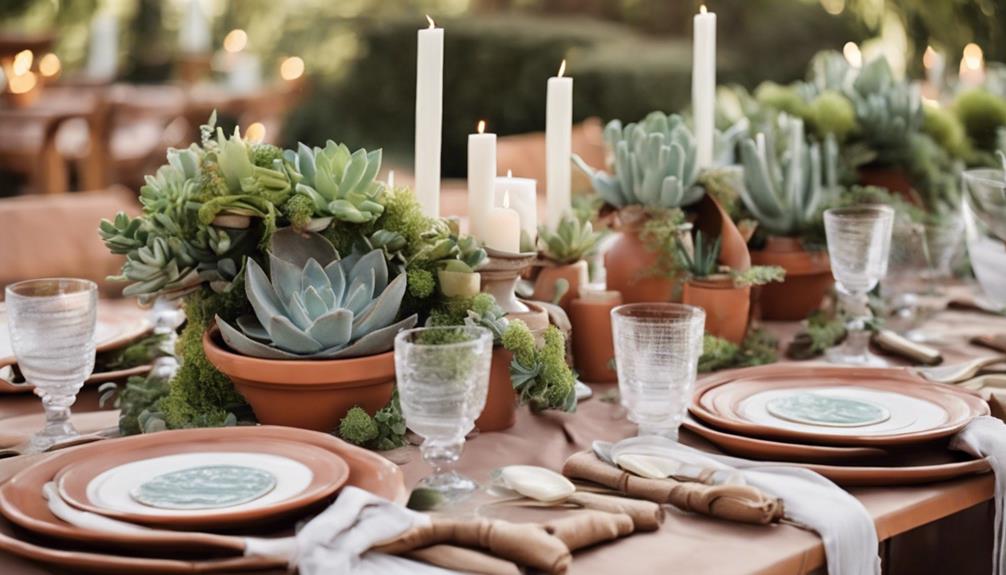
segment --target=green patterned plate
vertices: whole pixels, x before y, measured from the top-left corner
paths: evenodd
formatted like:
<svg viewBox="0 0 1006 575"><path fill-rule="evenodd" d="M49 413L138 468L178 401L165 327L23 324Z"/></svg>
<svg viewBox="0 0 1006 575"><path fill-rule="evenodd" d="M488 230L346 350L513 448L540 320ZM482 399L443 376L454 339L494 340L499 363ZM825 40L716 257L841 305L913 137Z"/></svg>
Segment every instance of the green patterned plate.
<svg viewBox="0 0 1006 575"><path fill-rule="evenodd" d="M872 425L886 421L890 418L889 410L879 405L865 401L813 393L801 392L772 399L765 406L766 410L775 417L794 422L812 425L835 427L856 427Z"/></svg>
<svg viewBox="0 0 1006 575"><path fill-rule="evenodd" d="M273 490L278 481L272 473L258 468L236 465L204 465L175 471L157 476L137 486L129 492L135 501L154 508L187 510L228 508L256 500Z"/></svg>

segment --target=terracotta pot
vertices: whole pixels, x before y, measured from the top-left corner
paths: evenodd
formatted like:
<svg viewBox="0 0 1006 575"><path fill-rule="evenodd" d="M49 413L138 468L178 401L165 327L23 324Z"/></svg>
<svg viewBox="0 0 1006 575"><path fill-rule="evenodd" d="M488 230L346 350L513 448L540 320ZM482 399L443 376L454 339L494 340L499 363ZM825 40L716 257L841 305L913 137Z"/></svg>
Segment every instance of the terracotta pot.
<svg viewBox="0 0 1006 575"><path fill-rule="evenodd" d="M570 319L572 324L572 340L574 367L583 381L594 383L617 383L617 372L611 368L614 353L610 311L623 302L620 296L606 301L593 301L581 298L571 301Z"/></svg>
<svg viewBox="0 0 1006 575"><path fill-rule="evenodd" d="M493 352L488 393L485 407L476 422L476 427L482 432L502 431L515 425L516 415L516 394L513 388L509 369L512 358L512 354L503 347L498 345Z"/></svg>
<svg viewBox="0 0 1006 575"><path fill-rule="evenodd" d="M556 287L556 280L564 279L569 283L569 288L557 303L561 307L568 313L570 308L570 303L578 297L580 286L588 284L588 265L586 261L582 260L575 263L565 265L542 267L535 281L533 296L534 300L552 303L555 297Z"/></svg>
<svg viewBox="0 0 1006 575"><path fill-rule="evenodd" d="M706 313L705 332L738 344L742 342L746 333L749 320L751 287L737 287L729 276L715 277L689 280L684 286L682 302L702 308Z"/></svg>
<svg viewBox="0 0 1006 575"><path fill-rule="evenodd" d="M882 187L917 205L922 203L916 192L907 173L903 168L899 167L866 166L858 169L859 185Z"/></svg>
<svg viewBox="0 0 1006 575"><path fill-rule="evenodd" d="M804 319L818 309L834 283L829 260L826 251L805 251L797 238L770 236L763 250L752 252L752 262L756 265L774 265L782 267L787 272L784 282L775 282L760 287L759 307L762 319L771 320L795 321Z"/></svg>
<svg viewBox="0 0 1006 575"><path fill-rule="evenodd" d="M603 256L606 273L606 282L608 289L621 292L624 303L659 302L668 302L673 300L677 283L674 278L652 275L658 264L659 254L648 249L639 236L642 228L641 224L624 226Z"/></svg>
<svg viewBox="0 0 1006 575"><path fill-rule="evenodd" d="M218 329L214 326L203 335L203 347L208 360L220 371L229 377L254 410L257 420L263 424L288 426L328 432L334 431L349 409L358 405L372 414L386 405L392 395L395 382L394 351L370 356L335 360L273 360L243 356L230 351L223 342Z"/></svg>

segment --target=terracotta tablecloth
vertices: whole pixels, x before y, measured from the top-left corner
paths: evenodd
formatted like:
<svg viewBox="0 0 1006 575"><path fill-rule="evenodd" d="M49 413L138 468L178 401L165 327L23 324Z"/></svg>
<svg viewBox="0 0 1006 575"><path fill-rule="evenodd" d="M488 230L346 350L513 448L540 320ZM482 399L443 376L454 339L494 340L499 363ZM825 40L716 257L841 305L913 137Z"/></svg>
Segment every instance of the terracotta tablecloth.
<svg viewBox="0 0 1006 575"><path fill-rule="evenodd" d="M820 570L824 563L823 549L816 534L787 525L757 526L735 524L673 511L660 531L640 534L576 554L571 572L577 574L644 573L693 574L803 574ZM886 541L881 551L888 573L988 573L991 569L991 505L993 478L988 474L934 484L893 488L860 488L851 490L874 516L880 538ZM594 399L581 403L576 414L552 413L533 415L522 408L515 427L504 432L482 434L468 440L460 468L479 481L487 481L493 468L503 464L533 464L557 469L570 453L588 448L594 439L616 440L636 433L633 425L626 421L621 406L600 399L611 386L596 386ZM965 343L968 336L984 333L1006 333L1006 318L949 310L935 317L929 324L948 337L943 349L948 362L991 353ZM429 472L415 447L392 451L387 456L403 466L409 487ZM0 553L0 573L45 573L41 568ZM0 430L3 418L38 406L27 397L16 401L0 397ZM785 338L797 330L796 324L775 324L767 327ZM0 461L0 482L23 461ZM92 390L82 398L87 406L93 405ZM699 445L701 440L682 432L685 439Z"/></svg>

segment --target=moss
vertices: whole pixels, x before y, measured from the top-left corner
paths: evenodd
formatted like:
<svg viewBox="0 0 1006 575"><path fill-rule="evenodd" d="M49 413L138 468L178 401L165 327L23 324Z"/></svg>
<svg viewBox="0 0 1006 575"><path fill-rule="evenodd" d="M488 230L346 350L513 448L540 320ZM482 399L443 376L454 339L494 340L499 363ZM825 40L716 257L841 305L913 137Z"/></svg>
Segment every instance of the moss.
<svg viewBox="0 0 1006 575"><path fill-rule="evenodd" d="M809 107L796 89L791 86L783 86L773 82L764 82L757 87L755 94L756 99L763 105L801 118L809 117Z"/></svg>
<svg viewBox="0 0 1006 575"><path fill-rule="evenodd" d="M698 371L702 373L714 371L730 367L739 351L739 347L735 344L727 340L707 333L703 339L703 350L699 360Z"/></svg>
<svg viewBox="0 0 1006 575"><path fill-rule="evenodd" d="M314 205L310 198L302 194L297 193L290 196L282 206L280 211L293 227L298 229L302 229L306 227L314 215Z"/></svg>
<svg viewBox="0 0 1006 575"><path fill-rule="evenodd" d="M784 280L786 272L782 267L776 266L752 266L748 270L731 274L734 284L739 287L758 286L774 282L780 282Z"/></svg>
<svg viewBox="0 0 1006 575"><path fill-rule="evenodd" d="M520 320L515 320L510 322L503 334L503 346L514 355L514 359L523 365L528 366L532 365L536 360L534 336L524 322Z"/></svg>
<svg viewBox="0 0 1006 575"><path fill-rule="evenodd" d="M807 119L818 136L822 138L829 134L833 135L837 141L842 142L857 129L857 123L855 110L849 99L837 92L828 90L823 92L810 102L807 112Z"/></svg>
<svg viewBox="0 0 1006 575"><path fill-rule="evenodd" d="M384 212L377 222L377 228L395 232L405 238L408 253L415 253L425 243L421 235L433 226L431 220L424 215L416 197L408 188L396 188L385 193L381 199L385 207Z"/></svg>
<svg viewBox="0 0 1006 575"><path fill-rule="evenodd" d="M379 434L379 429L373 418L362 408L355 406L348 411L346 415L340 422L338 432L340 437L345 440L356 445L363 446L377 438Z"/></svg>
<svg viewBox="0 0 1006 575"><path fill-rule="evenodd" d="M1006 126L1006 101L992 93L982 89L976 89L961 94L955 102L953 107L967 134L975 146L982 150L989 151L993 150L996 144L997 130L1001 127Z"/></svg>
<svg viewBox="0 0 1006 575"><path fill-rule="evenodd" d="M936 105L924 105L923 110L923 131L931 137L942 148L955 157L961 158L967 156L970 152L968 139L963 125L956 115L949 110Z"/></svg>
<svg viewBox="0 0 1006 575"><path fill-rule="evenodd" d="M421 268L416 268L407 271L407 279L408 291L411 296L420 299L424 299L429 297L434 293L436 286L436 279L431 271Z"/></svg>
<svg viewBox="0 0 1006 575"><path fill-rule="evenodd" d="M543 336L543 343L540 348L536 344L534 336L523 321L515 320L510 322L503 335L503 346L515 356L510 367L511 378L515 389L521 402L527 404L535 411L550 409L576 410L575 377L565 360L566 347L564 334L554 326L549 326Z"/></svg>
<svg viewBox="0 0 1006 575"><path fill-rule="evenodd" d="M202 335L211 324L216 314L230 321L243 313L248 306L242 285L236 285L229 293L219 294L203 289L190 295L184 304L187 322L178 339L176 351L181 361L181 366L171 382L168 395L160 402L168 427L181 428L203 425L224 425L230 414L248 408L244 398L237 392L228 378L217 370L207 359L202 348Z"/></svg>
<svg viewBox="0 0 1006 575"><path fill-rule="evenodd" d="M648 250L658 255L657 264L646 273L654 276L673 277L677 275L682 263L679 258L678 239L681 224L685 221L684 214L679 208L664 210L650 210L649 216L640 233L640 238Z"/></svg>
<svg viewBox="0 0 1006 575"><path fill-rule="evenodd" d="M703 373L725 369L745 367L774 363L778 360L778 344L777 340L761 329L751 329L740 345L707 333L703 340L703 352L699 360L698 370Z"/></svg>
<svg viewBox="0 0 1006 575"><path fill-rule="evenodd" d="M273 168L273 161L277 159L282 159L283 154L283 150L274 145L265 143L251 145L251 152L253 164L260 167L269 168Z"/></svg>

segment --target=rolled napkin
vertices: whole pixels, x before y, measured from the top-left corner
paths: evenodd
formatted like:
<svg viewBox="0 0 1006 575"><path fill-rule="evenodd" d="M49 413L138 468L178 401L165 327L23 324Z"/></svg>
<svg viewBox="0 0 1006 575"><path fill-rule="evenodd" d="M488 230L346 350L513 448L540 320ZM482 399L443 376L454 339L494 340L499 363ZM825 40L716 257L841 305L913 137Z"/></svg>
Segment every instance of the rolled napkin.
<svg viewBox="0 0 1006 575"><path fill-rule="evenodd" d="M701 453L740 472L748 485L769 497L784 498L785 506L778 506L784 520L818 533L824 544L829 575L880 575L880 560L877 554L879 543L873 519L858 500L826 478L810 470L790 465L752 461L722 455L706 453L659 436L631 437L610 446L607 453L613 461L630 454L660 456L675 459L685 454Z"/></svg>
<svg viewBox="0 0 1006 575"><path fill-rule="evenodd" d="M630 517L637 531L654 531L658 529L664 520L666 514L660 504L654 502L615 496L583 492L576 492L565 501L581 506L583 508L612 513L624 514Z"/></svg>
<svg viewBox="0 0 1006 575"><path fill-rule="evenodd" d="M613 540L632 533L635 527L631 517L625 514L588 510L543 523L544 530L559 539L572 551L585 548L600 543Z"/></svg>
<svg viewBox="0 0 1006 575"><path fill-rule="evenodd" d="M744 523L763 524L779 521L783 514L782 505L779 498L768 496L758 489L744 485L711 485L694 482L684 482L673 479L651 479L635 476L601 460L592 452L581 452L570 456L563 465L562 473L570 478L590 481L618 491L629 496L672 505L680 509Z"/></svg>
<svg viewBox="0 0 1006 575"><path fill-rule="evenodd" d="M521 570L514 563L471 549L449 545L435 545L428 547L406 552L405 556L427 563L452 570L480 575L521 575Z"/></svg>
<svg viewBox="0 0 1006 575"><path fill-rule="evenodd" d="M998 575L1006 575L1006 528L1004 528L1004 509L1006 494L1006 425L1001 420L988 416L981 416L973 420L951 440L950 447L978 457L987 457L995 475L995 492L994 497L995 507L993 574Z"/></svg>

